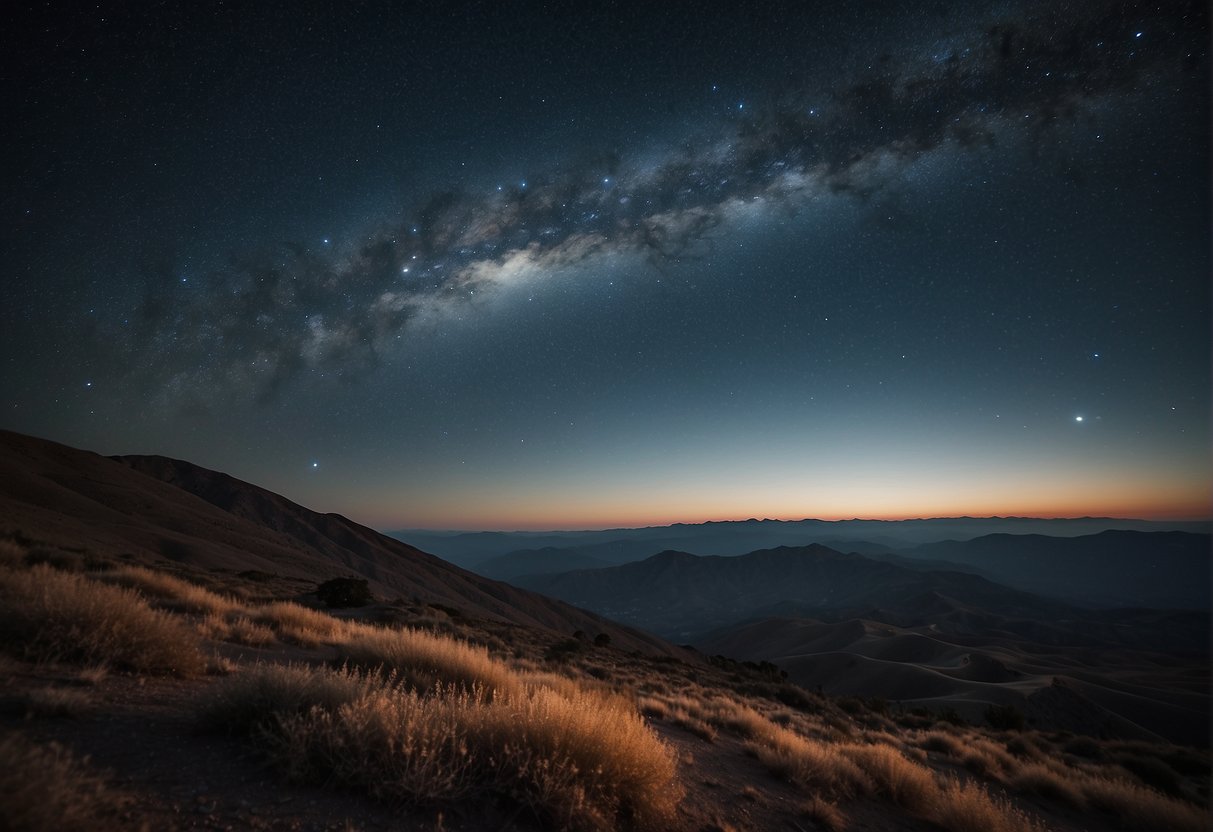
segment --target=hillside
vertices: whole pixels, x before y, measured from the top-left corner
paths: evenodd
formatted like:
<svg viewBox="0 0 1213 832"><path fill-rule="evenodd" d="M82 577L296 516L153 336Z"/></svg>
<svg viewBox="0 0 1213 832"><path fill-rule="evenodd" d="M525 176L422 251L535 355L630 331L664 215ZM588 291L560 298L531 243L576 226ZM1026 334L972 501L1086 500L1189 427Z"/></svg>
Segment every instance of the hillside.
<svg viewBox="0 0 1213 832"><path fill-rule="evenodd" d="M251 571L296 582L300 589L336 576L357 575L369 579L372 590L381 596L449 607L462 613L541 628L565 635L578 631L609 634L614 642L634 649L663 653L673 650L659 640L534 593L475 575L335 514L320 514L258 487L187 462L152 456L107 457L11 432L0 432L0 534L104 556L121 556L138 563L172 562L228 576Z"/></svg>

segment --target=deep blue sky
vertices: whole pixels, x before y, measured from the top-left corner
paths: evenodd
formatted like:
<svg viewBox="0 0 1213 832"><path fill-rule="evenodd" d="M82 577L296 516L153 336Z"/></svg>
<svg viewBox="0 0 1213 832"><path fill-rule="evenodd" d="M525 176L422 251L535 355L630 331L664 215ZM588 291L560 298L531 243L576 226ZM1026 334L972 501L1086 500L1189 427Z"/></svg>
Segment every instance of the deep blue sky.
<svg viewBox="0 0 1213 832"><path fill-rule="evenodd" d="M3 45L6 163L0 171L5 303L0 311L2 426L109 453L159 453L188 459L381 527L513 528L623 525L747 517L892 517L961 514L1209 516L1210 268L1208 17L1205 3L996 3L857 4L847 11L798 3L389 5L203 4L141 11L5 6Z"/></svg>

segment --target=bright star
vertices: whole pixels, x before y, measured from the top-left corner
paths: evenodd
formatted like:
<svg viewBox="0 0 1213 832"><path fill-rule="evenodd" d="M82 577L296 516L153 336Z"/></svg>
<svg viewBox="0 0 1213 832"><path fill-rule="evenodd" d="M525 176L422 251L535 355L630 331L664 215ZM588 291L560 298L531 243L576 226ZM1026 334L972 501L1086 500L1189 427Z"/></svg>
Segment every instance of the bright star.
<svg viewBox="0 0 1213 832"><path fill-rule="evenodd" d="M324 238L323 241L323 243L327 245L330 244L330 239L328 238Z"/></svg>
<svg viewBox="0 0 1213 832"><path fill-rule="evenodd" d="M314 469L318 468L318 462L313 461L312 463L311 461L311 467Z"/></svg>
<svg viewBox="0 0 1213 832"><path fill-rule="evenodd" d="M1075 417L1075 421L1079 423L1083 422L1084 421L1084 417L1080 415L1079 415Z"/></svg>

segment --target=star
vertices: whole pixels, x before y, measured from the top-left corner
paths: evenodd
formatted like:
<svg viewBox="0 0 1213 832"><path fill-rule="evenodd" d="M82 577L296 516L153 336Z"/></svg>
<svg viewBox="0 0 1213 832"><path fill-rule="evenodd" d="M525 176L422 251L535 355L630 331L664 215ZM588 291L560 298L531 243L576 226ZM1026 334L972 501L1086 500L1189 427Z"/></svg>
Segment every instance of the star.
<svg viewBox="0 0 1213 832"><path fill-rule="evenodd" d="M1078 415L1076 416L1075 417L1075 422L1080 423L1084 422L1084 418L1082 415Z"/></svg>

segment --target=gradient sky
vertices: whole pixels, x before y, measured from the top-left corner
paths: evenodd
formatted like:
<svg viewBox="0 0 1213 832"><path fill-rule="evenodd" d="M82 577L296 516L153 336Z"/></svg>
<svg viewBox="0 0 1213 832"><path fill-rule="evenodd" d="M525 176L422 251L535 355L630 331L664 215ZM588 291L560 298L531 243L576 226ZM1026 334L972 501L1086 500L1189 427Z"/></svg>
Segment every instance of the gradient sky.
<svg viewBox="0 0 1213 832"><path fill-rule="evenodd" d="M897 517L1010 514L1205 518L1210 514L1210 225L1208 8L1204 2L1053 3L811 3L447 4L417 12L403 4L185 4L155 11L42 9L7 3L2 15L6 161L0 170L4 297L0 312L0 426L107 453L157 453L190 460L381 528L575 528L755 517Z"/></svg>

